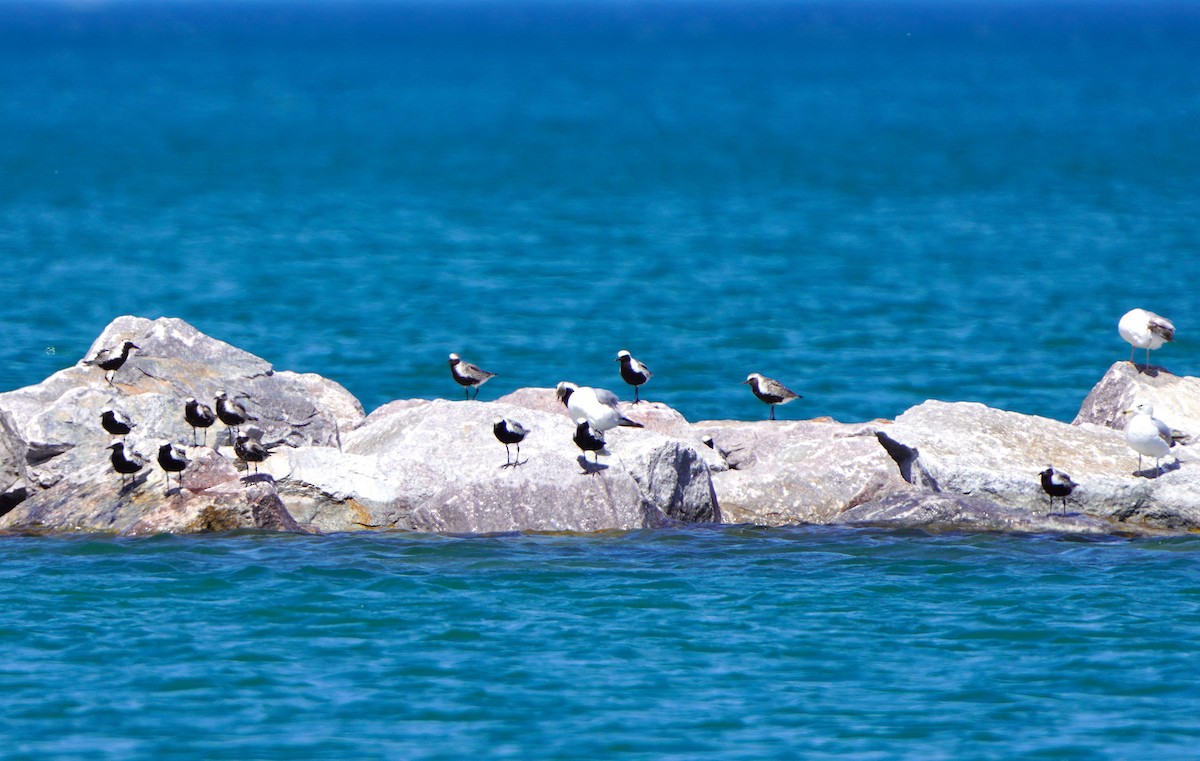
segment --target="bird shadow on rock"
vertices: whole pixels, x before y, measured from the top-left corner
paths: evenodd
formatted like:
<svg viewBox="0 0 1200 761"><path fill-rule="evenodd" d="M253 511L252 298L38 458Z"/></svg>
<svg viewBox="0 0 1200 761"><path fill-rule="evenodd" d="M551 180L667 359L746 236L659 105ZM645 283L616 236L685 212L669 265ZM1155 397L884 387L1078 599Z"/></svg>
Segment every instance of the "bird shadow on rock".
<svg viewBox="0 0 1200 761"><path fill-rule="evenodd" d="M1165 367L1146 364L1139 364L1135 362L1134 365L1136 371L1140 374L1155 378L1156 378L1162 373L1171 374Z"/></svg>
<svg viewBox="0 0 1200 761"><path fill-rule="evenodd" d="M502 464L498 466L500 469L504 469L512 467L515 467L526 464L529 460L527 457L525 460L520 460L508 462Z"/></svg>
<svg viewBox="0 0 1200 761"><path fill-rule="evenodd" d="M150 473L142 473L137 475L129 481L124 482L118 491L118 496L125 496L136 489L144 485L149 481Z"/></svg>
<svg viewBox="0 0 1200 761"><path fill-rule="evenodd" d="M273 484L275 481L274 477L269 473L263 472L254 472L242 476L240 480L244 483L269 483Z"/></svg>
<svg viewBox="0 0 1200 761"><path fill-rule="evenodd" d="M1164 465L1159 468L1150 467L1135 471L1131 474L1137 477L1141 477L1149 479L1157 478L1166 473L1179 470L1181 466L1179 460L1174 462Z"/></svg>
<svg viewBox="0 0 1200 761"><path fill-rule="evenodd" d="M605 464L588 460L585 455L580 455L577 459L583 469L581 474L590 475L594 475L610 468L610 466Z"/></svg>

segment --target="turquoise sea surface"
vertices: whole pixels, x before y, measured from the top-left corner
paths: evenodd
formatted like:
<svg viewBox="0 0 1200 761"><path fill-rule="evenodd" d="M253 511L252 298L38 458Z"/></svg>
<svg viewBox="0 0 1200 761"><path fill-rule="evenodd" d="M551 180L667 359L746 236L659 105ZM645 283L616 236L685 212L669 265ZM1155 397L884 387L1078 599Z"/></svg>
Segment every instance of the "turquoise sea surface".
<svg viewBox="0 0 1200 761"><path fill-rule="evenodd" d="M625 393L613 356L627 348L656 372L642 394L695 420L766 416L740 380L757 370L804 394L779 417L890 418L927 399L964 400L1070 421L1090 387L1130 349L1115 333L1119 315L1138 305L1171 317L1180 334L1154 358L1177 374L1200 375L1200 3L1090 0L298 0L7 0L0 12L0 390L30 385L75 362L116 315L174 316L284 368L337 379L371 409L395 398L457 396L445 360L454 351L496 373L479 398L568 379ZM1 538L0 690L6 697L0 758L540 758L1187 759L1199 754L1200 539L1102 540L726 526L585 536L436 537L407 535Z"/></svg>

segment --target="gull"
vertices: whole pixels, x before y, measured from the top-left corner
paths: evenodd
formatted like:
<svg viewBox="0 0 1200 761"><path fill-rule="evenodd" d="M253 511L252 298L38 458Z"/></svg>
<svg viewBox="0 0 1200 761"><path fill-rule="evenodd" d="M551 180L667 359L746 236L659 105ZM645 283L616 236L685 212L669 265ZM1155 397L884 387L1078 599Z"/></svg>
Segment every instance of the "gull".
<svg viewBox="0 0 1200 761"><path fill-rule="evenodd" d="M126 361L133 351L141 348L127 339L117 348L102 348L91 360L84 360L84 364L98 366L105 371L105 378L109 385L113 385L112 379L116 372Z"/></svg>
<svg viewBox="0 0 1200 761"><path fill-rule="evenodd" d="M465 399L469 397L471 388L475 388L474 397L469 398L477 398L478 391L480 386L495 375L461 359L456 353L450 353L449 358L450 369L455 382L464 387Z"/></svg>
<svg viewBox="0 0 1200 761"><path fill-rule="evenodd" d="M770 420L775 420L775 414L774 409L776 404L786 404L794 399L802 397L775 380L764 376L758 373L752 373L741 383L750 385L753 392L761 401L770 405Z"/></svg>
<svg viewBox="0 0 1200 761"><path fill-rule="evenodd" d="M589 450L594 453L595 462L598 466L598 457L601 453L608 454L605 448L606 442L602 432L593 427L586 417L581 416L575 420L576 430L573 436L573 441L583 452L584 467L586 471L586 454Z"/></svg>
<svg viewBox="0 0 1200 761"><path fill-rule="evenodd" d="M145 460L131 449L127 451L122 441L113 441L107 448L112 450L111 459L112 468L122 476L122 485L125 486L125 476L136 474L145 464Z"/></svg>
<svg viewBox="0 0 1200 761"><path fill-rule="evenodd" d="M619 409L619 399L616 394L606 389L581 386L564 380L556 385L556 394L561 402L565 405L572 420L585 418L597 432L602 432L620 426L641 428L645 426L624 416Z"/></svg>
<svg viewBox="0 0 1200 761"><path fill-rule="evenodd" d="M204 429L204 441L206 445L207 428L213 425L217 418L212 408L205 404L198 402L194 397L190 397L185 400L184 413L184 419L193 429L193 441L195 445L196 428Z"/></svg>
<svg viewBox="0 0 1200 761"><path fill-rule="evenodd" d="M190 462L183 451L173 444L168 442L162 442L158 450L157 459L159 466L164 470L166 477L167 495L170 491L170 473L179 473L179 485L182 490L182 472Z"/></svg>
<svg viewBox="0 0 1200 761"><path fill-rule="evenodd" d="M105 408L101 414L101 425L106 432L113 435L123 436L129 433L135 425L126 415L110 408Z"/></svg>
<svg viewBox="0 0 1200 761"><path fill-rule="evenodd" d="M1164 342L1174 341L1175 327L1169 320L1152 312L1138 308L1127 312L1118 322L1118 331L1122 338L1131 344L1131 355L1130 362L1133 363L1135 350L1143 347L1146 351L1146 367L1150 364L1150 351L1160 348Z"/></svg>
<svg viewBox="0 0 1200 761"><path fill-rule="evenodd" d="M652 372L642 363L636 359L626 350L620 350L615 360L621 363L620 370L621 378L635 389L635 404L639 403L639 386L643 384L652 376Z"/></svg>
<svg viewBox="0 0 1200 761"><path fill-rule="evenodd" d="M1130 408L1123 411L1122 415L1133 415L1125 429L1125 440L1139 454L1139 472L1142 466L1142 455L1156 458L1156 476L1161 474L1161 459L1168 455L1173 442L1172 432L1167 425L1153 416L1153 405L1145 401L1140 401Z"/></svg>
<svg viewBox="0 0 1200 761"><path fill-rule="evenodd" d="M1064 510L1066 510L1067 498L1078 484L1072 481L1069 475L1052 467L1048 467L1040 473L1042 489L1049 495L1051 508L1053 507L1054 499L1057 497L1062 499Z"/></svg>
<svg viewBox="0 0 1200 761"><path fill-rule="evenodd" d="M520 444L529 432L521 423L501 418L497 418L492 426L495 437L506 446L506 462L502 467L508 467L521 464L520 457ZM512 462L509 447L512 443L516 445L517 451L517 462Z"/></svg>

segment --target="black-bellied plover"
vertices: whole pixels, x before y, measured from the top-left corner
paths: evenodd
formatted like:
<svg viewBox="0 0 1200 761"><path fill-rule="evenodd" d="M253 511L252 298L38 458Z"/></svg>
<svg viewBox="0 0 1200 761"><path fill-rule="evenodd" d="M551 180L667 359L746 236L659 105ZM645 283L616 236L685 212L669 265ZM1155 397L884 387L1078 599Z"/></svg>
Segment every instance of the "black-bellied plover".
<svg viewBox="0 0 1200 761"><path fill-rule="evenodd" d="M249 436L243 435L237 437L234 443L234 450L237 457L248 465L253 464L254 472L258 473L258 464L264 461L271 453L270 449L257 440Z"/></svg>
<svg viewBox="0 0 1200 761"><path fill-rule="evenodd" d="M1164 342L1174 341L1175 327L1168 319L1143 309L1136 308L1123 315L1118 324L1118 331L1122 338L1131 344L1131 355L1130 362L1134 363L1135 349L1142 348L1146 350L1146 368L1150 363L1150 351L1160 348Z"/></svg>
<svg viewBox="0 0 1200 761"><path fill-rule="evenodd" d="M603 432L620 426L642 428L642 424L628 418L621 413L619 407L619 399L616 394L606 389L581 386L564 380L556 385L556 394L560 401L565 405L572 420L585 418L596 431Z"/></svg>
<svg viewBox="0 0 1200 761"><path fill-rule="evenodd" d="M506 462L502 467L508 467L522 464L520 458L520 444L529 432L523 425L518 422L502 418L497 418L492 426L495 437L506 446ZM517 462L512 461L508 446L516 444Z"/></svg>
<svg viewBox="0 0 1200 761"><path fill-rule="evenodd" d="M101 425L106 432L113 435L124 436L128 434L135 425L130 418L122 413L111 408L105 408L101 414Z"/></svg>
<svg viewBox="0 0 1200 761"><path fill-rule="evenodd" d="M580 417L575 420L576 430L573 436L573 441L583 452L583 461L586 472L586 453L590 451L594 453L595 462L598 466L598 456L602 453L608 454L605 449L606 443L603 433L592 426L590 422L584 417Z"/></svg>
<svg viewBox="0 0 1200 761"><path fill-rule="evenodd" d="M128 359L134 351L140 348L131 341L126 340L117 348L106 348L99 350L93 358L84 360L84 364L98 366L105 371L105 380L111 385L116 372Z"/></svg>
<svg viewBox="0 0 1200 761"><path fill-rule="evenodd" d="M755 396L765 403L770 405L769 420L775 420L775 404L785 404L802 396L792 391L776 380L766 377L758 373L751 373L743 383L750 385Z"/></svg>
<svg viewBox="0 0 1200 761"><path fill-rule="evenodd" d="M123 488L126 482L126 476L137 474L145 465L145 459L140 455L131 449L127 450L123 441L113 441L107 448L113 451L110 458L113 469L121 475Z"/></svg>
<svg viewBox="0 0 1200 761"><path fill-rule="evenodd" d="M217 416L212 408L192 397L185 399L184 412L184 419L193 429L193 442L195 446L197 429L203 429L203 444L207 444L207 428L215 423Z"/></svg>
<svg viewBox="0 0 1200 761"><path fill-rule="evenodd" d="M1040 471L1041 486L1050 499L1050 504L1052 509L1055 498L1061 498L1064 509L1066 509L1067 499L1077 485L1068 474L1048 466L1046 470Z"/></svg>
<svg viewBox="0 0 1200 761"><path fill-rule="evenodd" d="M190 463L184 452L172 443L162 442L158 450L157 461L166 476L166 494L170 493L171 472L179 474L179 486L182 490L182 473Z"/></svg>
<svg viewBox="0 0 1200 761"><path fill-rule="evenodd" d="M1156 458L1156 476L1161 474L1161 459L1167 456L1174 441L1171 429L1162 421L1154 417L1153 405L1146 401L1139 401L1130 408L1123 411L1122 415L1131 415L1125 429L1125 438L1130 447L1138 453L1139 459L1138 471L1142 469L1142 455Z"/></svg>
<svg viewBox="0 0 1200 761"><path fill-rule="evenodd" d="M626 350L622 350L617 353L616 361L620 362L620 373L623 380L634 388L635 394L634 404L640 403L639 387L652 377L652 372L642 363L635 358Z"/></svg>
<svg viewBox="0 0 1200 761"><path fill-rule="evenodd" d="M248 420L249 416L244 406L239 402L230 398L226 391L221 390L215 398L215 411L218 418L227 428L227 438L232 442L235 438L240 426Z"/></svg>
<svg viewBox="0 0 1200 761"><path fill-rule="evenodd" d="M450 353L449 358L449 364L452 376L457 383L464 387L464 398L477 398L479 387L496 375L484 370L473 364L464 361L455 353ZM474 396L471 396L471 388L474 388Z"/></svg>

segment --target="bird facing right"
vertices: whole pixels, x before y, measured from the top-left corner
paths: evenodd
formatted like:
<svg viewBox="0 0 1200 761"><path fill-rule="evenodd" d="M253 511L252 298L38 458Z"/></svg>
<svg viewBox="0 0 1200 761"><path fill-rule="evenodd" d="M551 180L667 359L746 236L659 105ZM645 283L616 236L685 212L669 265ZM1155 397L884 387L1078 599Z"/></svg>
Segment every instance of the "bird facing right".
<svg viewBox="0 0 1200 761"><path fill-rule="evenodd" d="M774 409L776 404L785 404L795 399L802 397L775 380L764 376L759 373L752 373L741 383L750 385L753 392L761 401L770 405L770 420L776 420Z"/></svg>
<svg viewBox="0 0 1200 761"><path fill-rule="evenodd" d="M471 398L477 398L479 387L496 375L484 370L473 364L464 361L455 353L450 353L449 358L449 364L453 379L460 385L464 387L464 399ZM474 387L474 396L469 395Z"/></svg>
<svg viewBox="0 0 1200 761"><path fill-rule="evenodd" d="M1136 308L1123 315L1118 324L1118 331L1122 338L1131 344L1131 353L1130 362L1134 363L1135 349L1142 348L1146 350L1146 367L1149 367L1150 351L1160 348L1164 342L1174 341L1175 327L1168 319L1147 310Z"/></svg>

